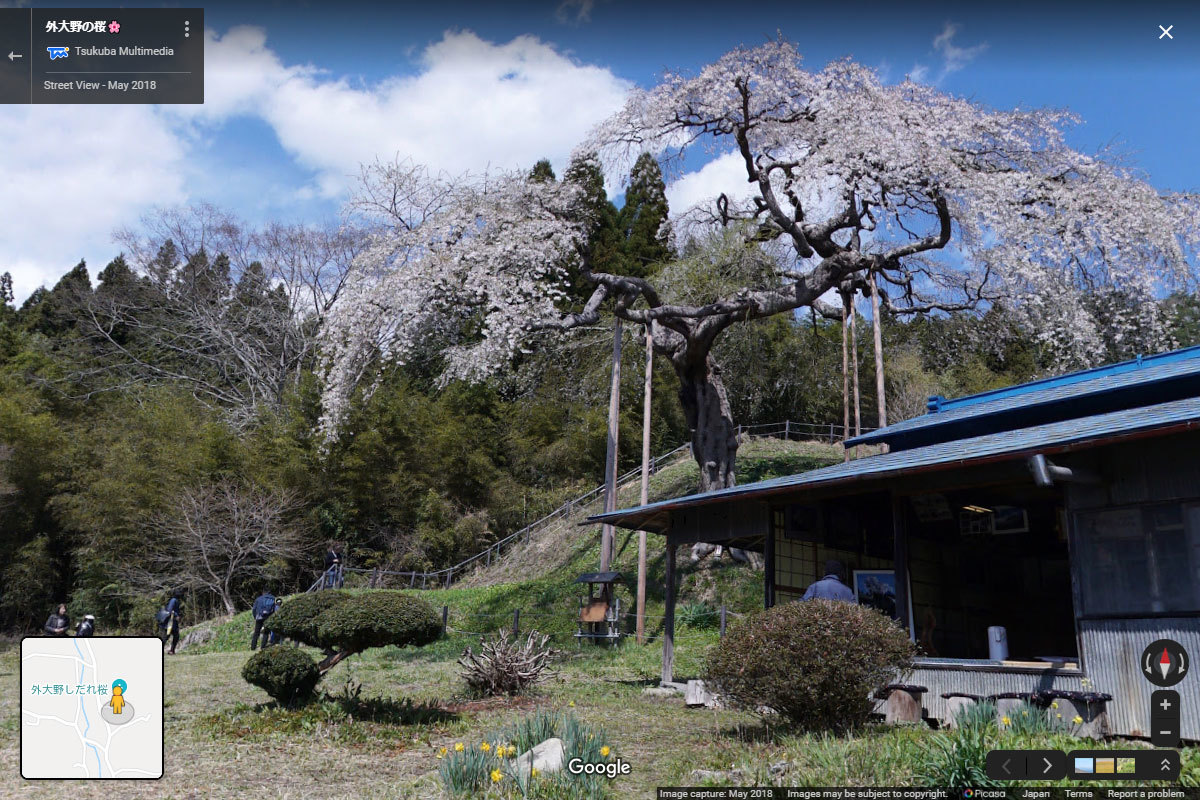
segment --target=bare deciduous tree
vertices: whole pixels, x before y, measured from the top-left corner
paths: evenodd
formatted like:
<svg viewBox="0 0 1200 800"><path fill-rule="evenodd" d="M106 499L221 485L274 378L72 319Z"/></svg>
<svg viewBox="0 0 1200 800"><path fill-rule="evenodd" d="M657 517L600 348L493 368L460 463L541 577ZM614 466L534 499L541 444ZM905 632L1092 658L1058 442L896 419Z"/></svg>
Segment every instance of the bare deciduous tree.
<svg viewBox="0 0 1200 800"><path fill-rule="evenodd" d="M186 386L199 400L222 410L234 425L244 424L263 408L277 406L285 394L314 363L317 330L344 287L363 238L359 229L348 225L307 226L271 223L256 231L209 204L162 210L143 218L140 232L125 228L115 235L129 254L136 277L108 280L84 302L84 331L94 345L96 357L80 377L97 389L167 383Z"/></svg>
<svg viewBox="0 0 1200 800"><path fill-rule="evenodd" d="M150 525L150 549L142 563L125 567L125 577L138 589L156 591L174 588L189 588L210 594L218 599L230 615L238 611L235 600L239 587L276 577L288 563L308 551L310 544L298 516L301 505L295 494L242 487L227 481L183 489L169 510L152 517Z"/></svg>

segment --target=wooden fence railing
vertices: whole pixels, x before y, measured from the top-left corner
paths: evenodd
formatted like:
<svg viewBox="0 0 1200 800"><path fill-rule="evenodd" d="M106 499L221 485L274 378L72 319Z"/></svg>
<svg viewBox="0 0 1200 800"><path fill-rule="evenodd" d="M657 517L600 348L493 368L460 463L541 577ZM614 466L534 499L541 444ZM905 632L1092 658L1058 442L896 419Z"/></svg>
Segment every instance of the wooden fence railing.
<svg viewBox="0 0 1200 800"><path fill-rule="evenodd" d="M523 542L535 534L569 519L575 514L601 502L605 487L601 485L584 494L568 500L548 514L495 542L484 550L452 566L429 572L339 567L333 576L322 571L307 591L311 592L334 585L341 586L346 573L369 575L368 586L375 586L385 575L402 586L406 579L410 589L449 588L456 575L460 577L476 566L489 566L503 551ZM785 421L778 423L736 426L739 440L746 438L779 438L787 440L812 440L827 441L832 444L845 438L849 430L832 423L826 425ZM650 469L651 475L690 456L690 444L684 444L651 460ZM618 491L640 477L641 465L617 477ZM861 428L864 432L873 429Z"/></svg>

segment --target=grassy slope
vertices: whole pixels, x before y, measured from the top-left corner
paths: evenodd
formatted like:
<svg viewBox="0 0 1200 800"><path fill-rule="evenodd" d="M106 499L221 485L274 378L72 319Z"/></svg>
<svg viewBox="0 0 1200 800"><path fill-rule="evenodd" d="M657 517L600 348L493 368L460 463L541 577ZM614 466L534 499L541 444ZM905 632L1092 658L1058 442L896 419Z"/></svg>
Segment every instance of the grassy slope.
<svg viewBox="0 0 1200 800"><path fill-rule="evenodd" d="M572 582L581 573L595 570L599 561L599 526L577 526L590 511L585 511L556 529L552 529L505 554L497 563L447 590L429 590L418 593L436 607L448 606L452 630L479 635L512 624L513 611L520 608L520 627L550 633L557 647L572 646L582 587ZM701 601L739 613L762 608L762 572L726 559L714 564L706 562L697 568L681 558L679 606ZM746 442L739 453L738 478L740 483L816 468L838 460L840 449L821 444L764 439ZM647 635L657 637L662 630L664 557L661 538L651 535L648 542ZM253 626L249 612L242 612L227 621L214 621L215 638L188 650L195 653L218 652L246 648ZM633 612L636 586L637 534L618 530L614 568L626 577L618 592L623 609ZM697 466L690 460L666 468L651 478L651 501L692 493L698 481ZM636 484L621 492L621 504L636 505L639 491ZM693 634L683 626L678 635L685 637Z"/></svg>

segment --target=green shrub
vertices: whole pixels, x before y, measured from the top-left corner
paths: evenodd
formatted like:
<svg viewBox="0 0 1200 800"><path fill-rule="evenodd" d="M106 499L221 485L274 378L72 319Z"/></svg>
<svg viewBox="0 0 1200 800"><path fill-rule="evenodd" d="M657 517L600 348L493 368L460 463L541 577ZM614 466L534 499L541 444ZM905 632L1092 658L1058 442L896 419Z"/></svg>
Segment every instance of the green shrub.
<svg viewBox="0 0 1200 800"><path fill-rule="evenodd" d="M267 619L266 628L280 636L312 646L317 646L317 620L323 613L348 601L352 595L340 590L323 590L316 592L302 595L286 600L277 611Z"/></svg>
<svg viewBox="0 0 1200 800"><path fill-rule="evenodd" d="M441 619L430 604L416 597L396 591L373 591L353 596L346 602L338 603L319 614L312 622L316 629L315 644L321 647L335 647L339 650L358 652L372 647L413 645L420 646L439 639L441 632Z"/></svg>
<svg viewBox="0 0 1200 800"><path fill-rule="evenodd" d="M719 622L719 611L706 603L700 602L683 605L679 610L677 618L680 624L695 629L710 629L716 627Z"/></svg>
<svg viewBox="0 0 1200 800"><path fill-rule="evenodd" d="M293 647L276 646L263 649L250 658L243 667L242 676L246 681L262 689L281 704L288 705L307 699L311 696L320 676L315 664L307 654Z"/></svg>
<svg viewBox="0 0 1200 800"><path fill-rule="evenodd" d="M978 701L961 707L954 717L955 727L961 729L980 729L984 730L995 729L997 724L997 708L994 703L987 701Z"/></svg>
<svg viewBox="0 0 1200 800"><path fill-rule="evenodd" d="M986 755L996 746L995 729L978 723L947 732L930 736L919 757L914 772L920 784L951 788L980 787L997 787L1005 784L988 778L985 769Z"/></svg>
<svg viewBox="0 0 1200 800"><path fill-rule="evenodd" d="M871 694L886 684L899 680L910 669L915 650L905 630L874 609L850 603L818 600L783 604L755 614L734 625L709 655L706 680L733 705L753 710L765 707L778 713L788 723L799 728L838 730L865 723L872 709Z"/></svg>
<svg viewBox="0 0 1200 800"><path fill-rule="evenodd" d="M1069 733L1072 725L1053 715L1046 709L1039 708L1027 702L1024 702L1008 712L1008 722L1003 725L1004 732L1019 736L1036 736L1059 733Z"/></svg>

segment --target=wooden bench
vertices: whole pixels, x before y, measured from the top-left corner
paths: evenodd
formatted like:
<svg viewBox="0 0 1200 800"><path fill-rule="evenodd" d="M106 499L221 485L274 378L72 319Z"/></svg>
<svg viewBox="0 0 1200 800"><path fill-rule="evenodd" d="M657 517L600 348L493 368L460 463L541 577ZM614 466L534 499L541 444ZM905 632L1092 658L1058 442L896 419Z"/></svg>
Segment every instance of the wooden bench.
<svg viewBox="0 0 1200 800"><path fill-rule="evenodd" d="M1053 720L1061 722L1071 727L1074 735L1085 738L1100 739L1110 736L1112 731L1107 712L1107 703L1113 699L1111 695L1105 693L1064 690L1047 690L1034 693L1032 701L1040 707L1044 707ZM1081 719L1079 723L1074 722L1076 718Z"/></svg>

